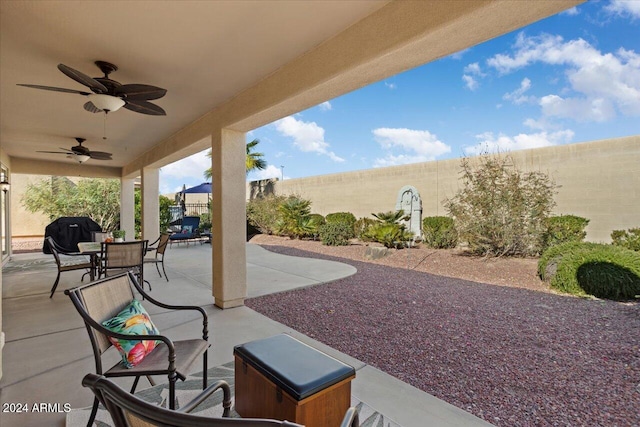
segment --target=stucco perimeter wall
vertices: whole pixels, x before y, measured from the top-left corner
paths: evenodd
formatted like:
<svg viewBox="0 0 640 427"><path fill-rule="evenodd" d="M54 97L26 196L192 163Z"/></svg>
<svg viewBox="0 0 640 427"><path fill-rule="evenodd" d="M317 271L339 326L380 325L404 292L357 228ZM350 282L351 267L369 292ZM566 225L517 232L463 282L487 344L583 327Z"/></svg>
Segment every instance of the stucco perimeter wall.
<svg viewBox="0 0 640 427"><path fill-rule="evenodd" d="M640 227L640 135L628 137L518 151L508 153L514 160L517 167L524 171L539 171L547 173L553 178L558 186L555 214L572 214L588 218L587 240L597 242L609 242L611 230ZM297 194L312 201L312 211L325 215L332 212L345 211L351 212L357 217L369 216L375 212L394 210L398 192L404 185L413 185L419 192L423 202L423 216L448 215L442 203L445 198L453 196L460 186L460 159L446 160L279 181L274 184L275 194Z"/></svg>

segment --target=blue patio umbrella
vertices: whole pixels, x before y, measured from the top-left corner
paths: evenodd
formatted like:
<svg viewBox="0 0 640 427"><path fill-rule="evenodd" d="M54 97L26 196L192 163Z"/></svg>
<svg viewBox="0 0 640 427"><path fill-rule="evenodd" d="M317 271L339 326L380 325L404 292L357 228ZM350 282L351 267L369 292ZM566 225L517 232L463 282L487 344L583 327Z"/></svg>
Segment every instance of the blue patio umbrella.
<svg viewBox="0 0 640 427"><path fill-rule="evenodd" d="M196 193L211 193L212 191L211 183L203 183L201 184L187 189L183 189L182 192L183 194Z"/></svg>

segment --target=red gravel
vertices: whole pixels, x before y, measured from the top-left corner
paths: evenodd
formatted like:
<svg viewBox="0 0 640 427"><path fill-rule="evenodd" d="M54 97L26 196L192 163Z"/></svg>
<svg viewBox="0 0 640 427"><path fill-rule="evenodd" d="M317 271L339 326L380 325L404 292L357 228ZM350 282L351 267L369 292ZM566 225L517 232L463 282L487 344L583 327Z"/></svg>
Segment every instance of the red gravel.
<svg viewBox="0 0 640 427"><path fill-rule="evenodd" d="M498 426L640 426L640 304L574 298L520 287L498 286L321 254L283 246L265 246L270 250L283 254L336 260L355 266L359 271L353 276L331 283L248 300L246 306L335 348Z"/></svg>

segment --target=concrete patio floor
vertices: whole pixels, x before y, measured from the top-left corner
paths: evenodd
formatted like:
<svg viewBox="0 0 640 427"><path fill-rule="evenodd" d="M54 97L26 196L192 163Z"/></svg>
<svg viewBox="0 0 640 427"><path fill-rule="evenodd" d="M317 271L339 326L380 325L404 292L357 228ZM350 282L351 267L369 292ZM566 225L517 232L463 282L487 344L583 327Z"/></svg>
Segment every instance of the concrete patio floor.
<svg viewBox="0 0 640 427"><path fill-rule="evenodd" d="M52 300L48 297L56 272L52 255L37 254L16 254L3 269L3 326L6 336L3 358L3 376L0 382L0 403L49 403L70 404L73 409L90 406L93 399L91 392L80 385L83 375L95 370L89 338L80 317L62 291L80 283L81 271L62 273L59 288ZM352 394L403 427L422 426L487 426L491 424L388 375L383 372L297 332L246 307L221 310L214 306L211 294L211 245L191 244L168 247L165 263L170 282L160 278L152 265L145 266L145 278L151 282L153 296L161 301L202 306L208 313L211 348L209 352L209 367L233 361L233 349L235 345L281 333L287 333L355 367L358 374L352 384ZM247 244L247 277L249 298L335 280L355 273L355 267L328 261L278 255L252 244ZM147 304L154 322L162 333L174 338L195 338L201 331L201 321L193 314L179 315ZM0 426L65 426L65 413L27 413L17 414L0 412ZM106 367L120 359L114 349L106 353ZM116 380L124 387L129 387L130 380ZM146 387L144 378L138 389ZM159 383L167 380L158 376Z"/></svg>

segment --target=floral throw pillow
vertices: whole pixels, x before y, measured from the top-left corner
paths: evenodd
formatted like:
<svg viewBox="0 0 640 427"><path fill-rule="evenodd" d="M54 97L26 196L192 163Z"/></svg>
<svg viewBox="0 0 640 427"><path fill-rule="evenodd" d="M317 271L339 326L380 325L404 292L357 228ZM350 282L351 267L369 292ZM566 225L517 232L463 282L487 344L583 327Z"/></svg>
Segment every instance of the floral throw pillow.
<svg viewBox="0 0 640 427"><path fill-rule="evenodd" d="M103 322L102 325L109 330L116 333L135 335L158 335L159 331L152 322L148 314L139 301L134 299L129 305L114 317ZM158 344L163 342L159 340L127 340L108 337L111 342L118 350L122 356L123 364L128 368L132 368L141 362L147 354L151 352Z"/></svg>
<svg viewBox="0 0 640 427"><path fill-rule="evenodd" d="M188 234L192 233L193 229L193 226L189 225L185 225L184 227L183 225L181 232L184 234Z"/></svg>

